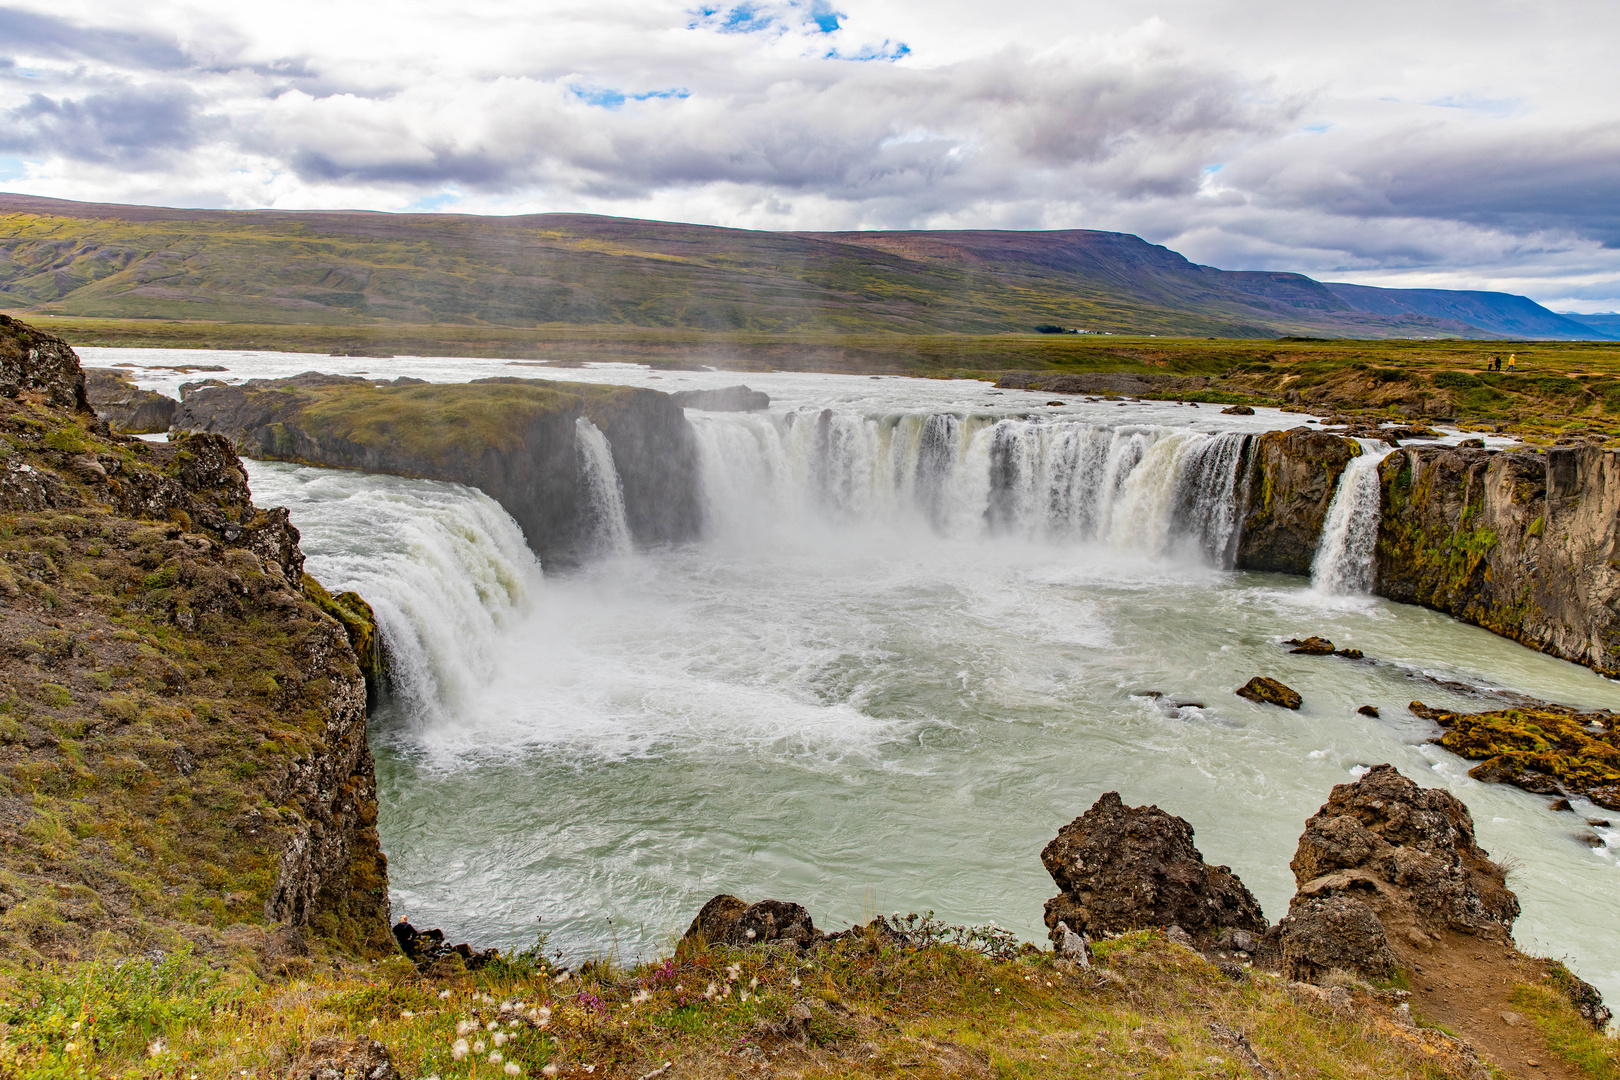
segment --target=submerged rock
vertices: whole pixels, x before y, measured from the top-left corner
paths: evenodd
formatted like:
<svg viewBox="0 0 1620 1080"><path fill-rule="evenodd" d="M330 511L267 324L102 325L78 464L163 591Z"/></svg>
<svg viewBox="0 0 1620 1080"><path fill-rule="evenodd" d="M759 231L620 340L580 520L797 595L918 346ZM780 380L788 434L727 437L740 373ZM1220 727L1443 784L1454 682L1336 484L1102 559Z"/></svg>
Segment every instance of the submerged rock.
<svg viewBox="0 0 1620 1080"><path fill-rule="evenodd" d="M1222 413L1228 415L1242 415L1247 416L1254 415L1254 409L1249 406L1239 404L1230 406L1221 410Z"/></svg>
<svg viewBox="0 0 1620 1080"><path fill-rule="evenodd" d="M1363 705L1356 710L1358 714L1374 718L1380 718L1380 712L1377 707L1370 705Z"/></svg>
<svg viewBox="0 0 1620 1080"><path fill-rule="evenodd" d="M1268 677L1257 676L1251 679L1243 686L1234 691L1239 696L1255 702L1275 705L1293 710L1299 709L1302 704L1302 697L1295 691L1279 681Z"/></svg>
<svg viewBox="0 0 1620 1080"><path fill-rule="evenodd" d="M1040 854L1044 865L1062 892L1046 903L1045 922L1058 943L1060 922L1073 933L1086 935L1113 934L1135 929L1181 927L1199 947L1208 947L1227 929L1262 935L1268 927L1257 901L1228 866L1208 866L1193 842L1194 831L1187 822L1154 806L1126 807L1116 792L1104 794L1086 813L1064 827Z"/></svg>
<svg viewBox="0 0 1620 1080"><path fill-rule="evenodd" d="M730 894L719 894L704 904L682 940L701 940L709 944L722 944L738 947L769 944L789 944L801 949L808 948L823 940L807 910L796 903L768 899L751 905Z"/></svg>
<svg viewBox="0 0 1620 1080"><path fill-rule="evenodd" d="M1355 783L1335 786L1328 802L1307 823L1291 865L1299 889L1278 929L1283 961L1292 977L1309 982L1336 968L1374 979L1389 973L1396 961L1388 943L1457 931L1507 942L1507 931L1520 912L1517 897L1505 885L1505 873L1475 841L1473 822L1466 806L1445 790L1421 788L1388 764L1376 766Z"/></svg>
<svg viewBox="0 0 1620 1080"><path fill-rule="evenodd" d="M1329 655L1335 652L1333 641L1317 636L1310 636L1302 641L1298 639L1290 639L1283 644L1296 646L1289 651L1294 654L1315 655Z"/></svg>

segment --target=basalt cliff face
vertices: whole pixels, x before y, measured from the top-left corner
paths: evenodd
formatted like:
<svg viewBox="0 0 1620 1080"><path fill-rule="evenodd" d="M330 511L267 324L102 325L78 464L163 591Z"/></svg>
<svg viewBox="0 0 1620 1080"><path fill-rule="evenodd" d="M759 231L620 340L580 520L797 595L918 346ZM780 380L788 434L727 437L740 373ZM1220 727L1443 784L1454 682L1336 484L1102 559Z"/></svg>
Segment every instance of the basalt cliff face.
<svg viewBox="0 0 1620 1080"><path fill-rule="evenodd" d="M1620 465L1614 453L1595 447L1549 449L1543 453L1428 447L1399 449L1381 464L1382 507L1377 554L1377 591L1383 596L1440 610L1535 648L1585 665L1608 675L1620 674Z"/></svg>
<svg viewBox="0 0 1620 1080"><path fill-rule="evenodd" d="M208 386L189 391L174 420L176 430L222 433L246 456L457 482L477 487L503 504L548 568L577 564L592 552L593 512L577 424L587 420L606 435L622 490L627 525L637 544L653 544L694 538L702 525L695 443L682 408L668 394L633 388L504 378L449 385L400 380L390 383L312 373L285 380L257 380L238 386Z"/></svg>
<svg viewBox="0 0 1620 1080"><path fill-rule="evenodd" d="M77 359L63 342L9 321L0 325L0 674L0 955L24 965L106 952L128 955L189 940L210 952L240 948L259 958L298 952L310 932L352 953L388 949L386 868L376 832L376 780L366 738L366 687L349 634L364 630L357 612L349 630L310 599L297 534L284 511L255 508L237 457L225 440L205 433L157 445L113 433L88 409Z"/></svg>
<svg viewBox="0 0 1620 1080"><path fill-rule="evenodd" d="M1360 448L1353 440L1301 427L1260 435L1253 450L1236 565L1243 569L1308 575L1339 477Z"/></svg>
<svg viewBox="0 0 1620 1080"><path fill-rule="evenodd" d="M1408 446L1397 448L1379 467L1381 493L1374 592L1389 599L1430 607L1535 648L1610 675L1620 674L1620 459L1597 446L1508 451L1433 445ZM1253 448L1237 567L1308 575L1340 475L1360 448L1352 438L1301 428L1261 435Z"/></svg>

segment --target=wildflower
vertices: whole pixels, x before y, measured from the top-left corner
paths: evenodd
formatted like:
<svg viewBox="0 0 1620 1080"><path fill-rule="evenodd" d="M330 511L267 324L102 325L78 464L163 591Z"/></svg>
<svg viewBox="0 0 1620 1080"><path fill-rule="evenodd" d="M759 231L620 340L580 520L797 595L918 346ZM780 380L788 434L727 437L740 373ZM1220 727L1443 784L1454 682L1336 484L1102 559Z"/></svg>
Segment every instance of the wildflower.
<svg viewBox="0 0 1620 1080"><path fill-rule="evenodd" d="M745 935L749 940L754 940L757 936L757 932L751 928L746 930Z"/></svg>
<svg viewBox="0 0 1620 1080"><path fill-rule="evenodd" d="M1001 991L999 987L994 989L994 994L996 995L1000 995Z"/></svg>
<svg viewBox="0 0 1620 1080"><path fill-rule="evenodd" d="M493 1042L496 1047L504 1046L508 1040L508 1036L503 1032L497 1032L493 1038Z"/></svg>
<svg viewBox="0 0 1620 1080"><path fill-rule="evenodd" d="M519 1020L514 1018L508 1021L508 1028L517 1028L520 1024Z"/></svg>
<svg viewBox="0 0 1620 1080"><path fill-rule="evenodd" d="M77 1045L71 1041L65 1044L65 1052L70 1055L76 1053L77 1049Z"/></svg>
<svg viewBox="0 0 1620 1080"><path fill-rule="evenodd" d="M595 1065L593 1064L588 1064L583 1066L583 1070L587 1073L594 1073Z"/></svg>
<svg viewBox="0 0 1620 1080"><path fill-rule="evenodd" d="M706 1000L712 1000L717 996L718 988L714 982L710 982L707 987L703 995Z"/></svg>
<svg viewBox="0 0 1620 1080"><path fill-rule="evenodd" d="M750 991L756 990L759 984L759 979L756 977L750 980L748 987Z"/></svg>
<svg viewBox="0 0 1620 1080"><path fill-rule="evenodd" d="M483 1053L486 1048L486 1045L483 1040L479 1039L474 1041L472 1045L473 1052L479 1054Z"/></svg>
<svg viewBox="0 0 1620 1080"><path fill-rule="evenodd" d="M747 991L743 991L740 995L740 1002L745 1003L749 1001L750 997L749 993Z"/></svg>
<svg viewBox="0 0 1620 1080"><path fill-rule="evenodd" d="M678 993L684 990L684 984L677 984L674 990Z"/></svg>
<svg viewBox="0 0 1620 1080"><path fill-rule="evenodd" d="M468 1020L462 1020L457 1023L456 1032L458 1036L464 1036L476 1030L477 1024Z"/></svg>
<svg viewBox="0 0 1620 1080"><path fill-rule="evenodd" d="M790 979L790 985L795 988L799 988L801 986L801 982L797 976L795 976Z"/></svg>
<svg viewBox="0 0 1620 1080"><path fill-rule="evenodd" d="M153 1057L159 1057L166 1051L166 1047L161 1039L156 1039L148 1047L149 1055Z"/></svg>
<svg viewBox="0 0 1620 1080"><path fill-rule="evenodd" d="M459 1062L463 1060L468 1056L469 1050L469 1044L465 1038L458 1038L453 1044L451 1052L454 1061Z"/></svg>
<svg viewBox="0 0 1620 1080"><path fill-rule="evenodd" d="M560 985L567 982L571 976L567 971L555 977L555 983Z"/></svg>
<svg viewBox="0 0 1620 1080"><path fill-rule="evenodd" d="M504 1074L511 1077L518 1077L521 1073L521 1068L516 1062L507 1062L504 1067Z"/></svg>
<svg viewBox="0 0 1620 1080"><path fill-rule="evenodd" d="M740 978L741 970L740 964L734 962L726 968L727 978L733 981Z"/></svg>
<svg viewBox="0 0 1620 1080"><path fill-rule="evenodd" d="M447 989L441 991L438 996L442 1000L448 1000L451 996L451 991Z"/></svg>
<svg viewBox="0 0 1620 1080"><path fill-rule="evenodd" d="M649 990L643 989L632 996L631 1000L633 1004L639 1005L645 1003L650 1000L652 996Z"/></svg>
<svg viewBox="0 0 1620 1080"><path fill-rule="evenodd" d="M489 1064L500 1064L503 1059L503 1055L498 1051L491 1051L488 1057Z"/></svg>
<svg viewBox="0 0 1620 1080"><path fill-rule="evenodd" d="M414 1018L415 1014L412 1010L401 1010L400 1017L403 1020L408 1020Z"/></svg>
<svg viewBox="0 0 1620 1080"><path fill-rule="evenodd" d="M544 1077L551 1078L557 1076L558 1072L557 1066L549 1064L542 1068L541 1072Z"/></svg>
<svg viewBox="0 0 1620 1080"><path fill-rule="evenodd" d="M82 1021L76 1020L70 1025L70 1030L77 1032L80 1028L82 1024Z"/></svg>
<svg viewBox="0 0 1620 1080"><path fill-rule="evenodd" d="M495 1031L499 1025L497 1021L491 1019L486 1026L486 1030L491 1031Z"/></svg>

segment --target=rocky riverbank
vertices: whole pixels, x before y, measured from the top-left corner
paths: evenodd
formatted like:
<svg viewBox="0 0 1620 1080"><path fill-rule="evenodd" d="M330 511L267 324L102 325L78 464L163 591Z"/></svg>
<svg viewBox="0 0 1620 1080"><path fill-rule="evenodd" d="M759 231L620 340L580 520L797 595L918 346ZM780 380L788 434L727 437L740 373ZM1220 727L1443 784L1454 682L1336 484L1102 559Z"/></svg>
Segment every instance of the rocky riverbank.
<svg viewBox="0 0 1620 1080"><path fill-rule="evenodd" d="M114 433L91 412L78 360L64 342L0 318L0 890L0 969L189 948L256 967L297 964L314 948L365 954L388 948L386 867L376 834L376 782L366 736L366 686L354 645L375 640L364 602L345 604L346 623L328 614L336 602L304 574L298 534L283 511L254 508L236 453L217 435L188 435L157 445Z"/></svg>

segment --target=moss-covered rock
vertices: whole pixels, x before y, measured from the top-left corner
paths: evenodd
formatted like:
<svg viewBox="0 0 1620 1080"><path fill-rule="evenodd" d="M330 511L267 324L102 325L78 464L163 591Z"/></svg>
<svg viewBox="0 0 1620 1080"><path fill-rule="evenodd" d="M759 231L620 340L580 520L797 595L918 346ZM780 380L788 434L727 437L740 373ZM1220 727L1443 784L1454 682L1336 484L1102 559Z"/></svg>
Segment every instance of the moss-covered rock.
<svg viewBox="0 0 1620 1080"><path fill-rule="evenodd" d="M360 672L370 681L382 677L386 670L375 614L369 603L356 592L346 591L333 596L311 575L305 573L302 579L302 586L305 596L321 610L334 618L342 625L355 652Z"/></svg>
<svg viewBox="0 0 1620 1080"><path fill-rule="evenodd" d="M220 432L247 456L459 482L479 488L504 505L548 568L576 564L588 554L594 538L590 498L577 447L576 420L587 419L607 436L622 486L627 523L636 542L647 544L691 539L701 524L695 440L681 408L666 394L637 388L506 378L480 380L467 384L424 384L412 379L380 384L366 379L308 373L294 378L201 388L188 394L174 421L177 430Z"/></svg>
<svg viewBox="0 0 1620 1080"><path fill-rule="evenodd" d="M1437 723L1446 730L1438 742L1463 758L1481 762L1469 771L1473 778L1487 782L1508 783L1539 794L1581 795L1608 809L1620 811L1620 746L1611 712L1583 713L1569 707L1543 703L1528 707L1473 713L1455 713L1431 708L1416 700L1409 705L1412 712Z"/></svg>
<svg viewBox="0 0 1620 1080"><path fill-rule="evenodd" d="M1300 694L1279 681L1268 677L1256 676L1234 692L1239 696L1258 703L1270 704L1293 710L1299 709L1302 704L1302 698Z"/></svg>
<svg viewBox="0 0 1620 1080"><path fill-rule="evenodd" d="M1394 600L1425 605L1533 647L1609 674L1620 674L1620 564L1612 554L1620 548L1620 465L1614 453L1596 447L1552 449L1544 452L1427 447L1398 449L1380 465L1382 508L1377 550L1377 592Z"/></svg>
<svg viewBox="0 0 1620 1080"><path fill-rule="evenodd" d="M1236 565L1241 569L1309 574L1340 474L1361 449L1354 440L1300 427L1286 431L1266 433L1259 437L1252 452Z"/></svg>
<svg viewBox="0 0 1620 1080"><path fill-rule="evenodd" d="M53 370L19 380L28 388L0 400L0 854L0 965L172 949L187 940L214 955L257 944L262 954L310 935L356 953L388 949L386 868L376 833L376 781L366 738L364 682L345 628L306 597L299 540L284 511L254 508L239 461L223 438L198 434L157 445L112 433L80 403L64 405L40 383L76 384Z"/></svg>

